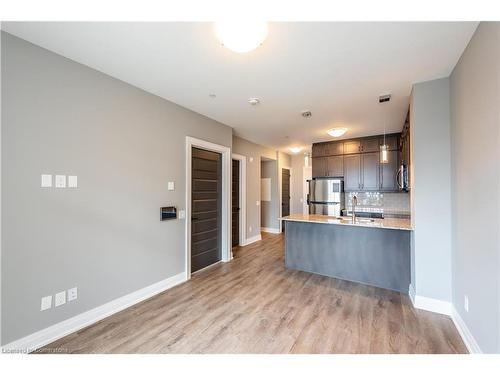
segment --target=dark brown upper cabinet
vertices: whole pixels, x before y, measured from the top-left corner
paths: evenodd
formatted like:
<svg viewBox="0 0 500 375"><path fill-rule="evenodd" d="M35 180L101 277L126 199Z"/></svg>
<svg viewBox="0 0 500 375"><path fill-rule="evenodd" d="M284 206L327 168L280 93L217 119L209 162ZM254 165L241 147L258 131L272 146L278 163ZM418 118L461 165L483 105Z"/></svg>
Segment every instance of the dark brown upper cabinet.
<svg viewBox="0 0 500 375"><path fill-rule="evenodd" d="M341 155L339 156L330 156L326 158L327 160L326 166L327 168L327 173L328 177L343 177L344 173L343 164L343 156Z"/></svg>
<svg viewBox="0 0 500 375"><path fill-rule="evenodd" d="M312 177L343 177L343 156L329 156L327 157L317 157L313 159L312 168Z"/></svg>
<svg viewBox="0 0 500 375"><path fill-rule="evenodd" d="M358 140L351 140L347 141L344 141L343 148L344 155L349 154L353 154L360 153L361 151L361 142Z"/></svg>
<svg viewBox="0 0 500 375"><path fill-rule="evenodd" d="M386 134L385 141L389 150L389 163L380 164L380 146L385 143L383 135L340 141L325 142L313 144L312 151L312 177L344 177L344 191L398 191L396 176L399 167L401 147L400 142L401 134Z"/></svg>
<svg viewBox="0 0 500 375"><path fill-rule="evenodd" d="M370 138L362 139L361 142L361 148L360 152L363 153L373 152L377 152L380 150L380 146L379 137L375 138Z"/></svg>
<svg viewBox="0 0 500 375"><path fill-rule="evenodd" d="M312 161L312 177L327 177L327 158L325 157L314 157Z"/></svg>
<svg viewBox="0 0 500 375"><path fill-rule="evenodd" d="M397 177L397 173L399 165L398 158L399 151L395 150L388 152L388 163L380 163L380 191L394 191L398 190Z"/></svg>
<svg viewBox="0 0 500 375"><path fill-rule="evenodd" d="M361 179L360 183L361 185L361 191L378 191L380 186L379 181L379 162L380 152L375 152L373 153L366 153L361 155Z"/></svg>
<svg viewBox="0 0 500 375"><path fill-rule="evenodd" d="M342 141L339 141L335 142L330 142L326 144L325 155L326 156L334 156L343 155L344 151L344 145Z"/></svg>
<svg viewBox="0 0 500 375"><path fill-rule="evenodd" d="M359 191L361 188L361 158L360 154L355 154L351 155L344 155L344 191Z"/></svg>

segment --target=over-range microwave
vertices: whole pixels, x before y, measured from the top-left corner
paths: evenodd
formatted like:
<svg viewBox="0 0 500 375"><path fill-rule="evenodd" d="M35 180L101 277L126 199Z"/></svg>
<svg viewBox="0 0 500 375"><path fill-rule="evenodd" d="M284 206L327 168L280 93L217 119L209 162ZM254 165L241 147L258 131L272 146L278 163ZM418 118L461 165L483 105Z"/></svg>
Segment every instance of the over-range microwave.
<svg viewBox="0 0 500 375"><path fill-rule="evenodd" d="M401 164L397 173L397 177L396 177L399 190L404 191L409 191L409 169L407 165L403 164Z"/></svg>

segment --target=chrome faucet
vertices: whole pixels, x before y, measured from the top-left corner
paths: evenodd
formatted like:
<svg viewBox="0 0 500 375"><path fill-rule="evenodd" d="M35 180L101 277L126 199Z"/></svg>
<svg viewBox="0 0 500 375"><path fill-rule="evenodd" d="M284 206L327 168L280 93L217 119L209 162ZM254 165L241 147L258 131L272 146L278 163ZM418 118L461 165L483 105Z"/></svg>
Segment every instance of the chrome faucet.
<svg viewBox="0 0 500 375"><path fill-rule="evenodd" d="M356 206L358 202L357 201L357 197L355 194L352 198L352 222L354 223L356 219L355 210Z"/></svg>

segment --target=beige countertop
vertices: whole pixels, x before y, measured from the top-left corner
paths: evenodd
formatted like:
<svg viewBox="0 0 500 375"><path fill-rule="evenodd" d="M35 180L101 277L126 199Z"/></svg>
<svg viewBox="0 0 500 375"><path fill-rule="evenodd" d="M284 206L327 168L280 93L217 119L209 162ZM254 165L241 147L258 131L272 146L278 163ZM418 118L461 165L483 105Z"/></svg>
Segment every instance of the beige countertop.
<svg viewBox="0 0 500 375"><path fill-rule="evenodd" d="M292 214L288 216L280 218L280 220L288 221L303 222L327 224L356 226L374 228L405 230L412 230L411 221L407 219L390 218L380 219L356 218L356 222L353 224L351 217L338 217L322 215Z"/></svg>

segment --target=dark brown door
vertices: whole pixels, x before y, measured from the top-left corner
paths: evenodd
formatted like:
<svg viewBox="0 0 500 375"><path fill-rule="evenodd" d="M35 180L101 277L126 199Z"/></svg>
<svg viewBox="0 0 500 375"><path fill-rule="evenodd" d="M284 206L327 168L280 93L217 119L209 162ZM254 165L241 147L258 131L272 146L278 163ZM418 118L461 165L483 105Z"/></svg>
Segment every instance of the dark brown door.
<svg viewBox="0 0 500 375"><path fill-rule="evenodd" d="M236 246L239 245L239 216L240 212L239 191L239 184L240 180L239 178L240 164L240 160L232 160L232 246Z"/></svg>
<svg viewBox="0 0 500 375"><path fill-rule="evenodd" d="M287 169L282 169L282 216L288 216L290 213L290 171Z"/></svg>
<svg viewBox="0 0 500 375"><path fill-rule="evenodd" d="M192 209L191 218L192 222L191 231L191 272L197 271L221 260L221 154L196 148L192 148Z"/></svg>

